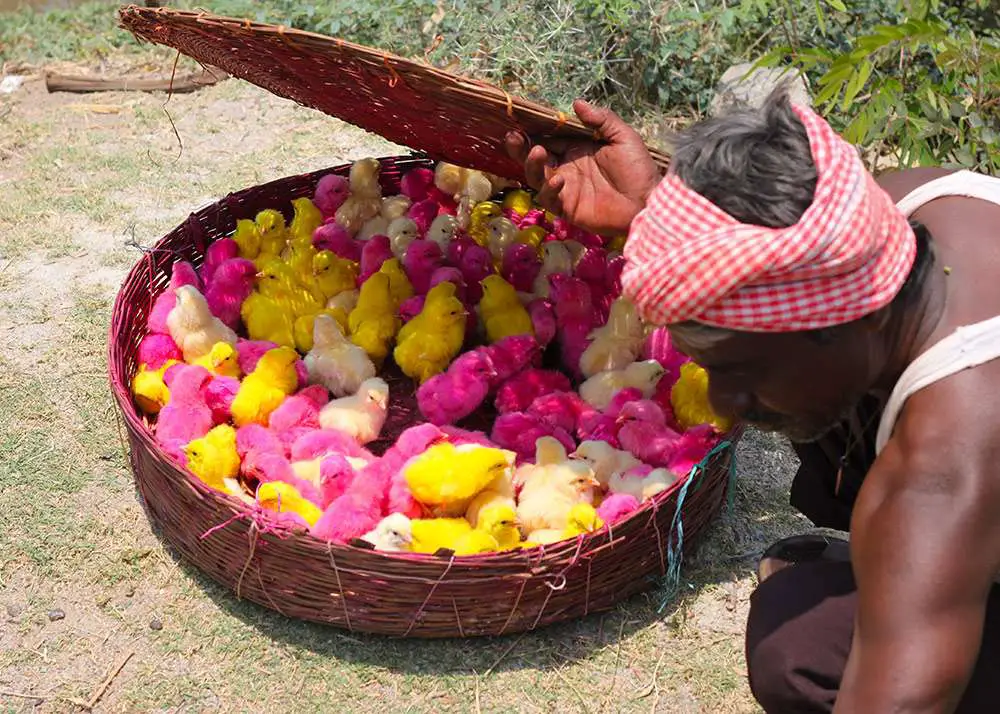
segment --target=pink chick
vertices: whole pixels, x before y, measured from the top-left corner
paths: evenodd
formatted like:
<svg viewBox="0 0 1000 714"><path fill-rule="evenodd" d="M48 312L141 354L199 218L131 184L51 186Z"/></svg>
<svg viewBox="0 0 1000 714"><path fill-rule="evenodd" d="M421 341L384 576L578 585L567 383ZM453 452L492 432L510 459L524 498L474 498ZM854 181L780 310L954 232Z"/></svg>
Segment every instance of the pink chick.
<svg viewBox="0 0 1000 714"><path fill-rule="evenodd" d="M333 219L328 219L326 223L318 227L313 234L313 245L318 251L329 250L342 258L356 262L360 262L361 258L363 242L354 239L348 230L339 224Z"/></svg>
<svg viewBox="0 0 1000 714"><path fill-rule="evenodd" d="M456 445L471 444L495 449L498 445L494 442L484 433L480 431L473 431L462 429L458 427L448 425L441 428L446 435L449 441Z"/></svg>
<svg viewBox="0 0 1000 714"><path fill-rule="evenodd" d="M711 449L715 447L719 440L718 434L711 425L698 425L681 434L666 466L673 472L682 476L688 474L694 466L702 461Z"/></svg>
<svg viewBox="0 0 1000 714"><path fill-rule="evenodd" d="M382 501L376 494L369 491L356 492L352 490L348 490L329 504L310 531L313 536L322 540L333 542L345 542L363 535L374 528L382 518L383 510ZM357 484L360 479L356 479L351 485Z"/></svg>
<svg viewBox="0 0 1000 714"><path fill-rule="evenodd" d="M400 184L400 192L415 203L427 199L429 191L434 185L434 170L427 168L415 168L407 172L402 176Z"/></svg>
<svg viewBox="0 0 1000 714"><path fill-rule="evenodd" d="M643 346L641 359L645 360L652 359L660 363L666 371L661 383L666 382L666 389L670 389L679 378L681 366L690 361L690 358L682 353L673 346L668 328L660 327L653 330L647 337Z"/></svg>
<svg viewBox="0 0 1000 714"><path fill-rule="evenodd" d="M522 219L518 227L522 230L534 226L539 226L551 233L552 229L552 225L547 220L545 216L545 211L540 209L531 209Z"/></svg>
<svg viewBox="0 0 1000 714"><path fill-rule="evenodd" d="M406 215L417 224L418 231L421 236L425 235L434 219L438 215L440 207L436 201L428 199L413 202Z"/></svg>
<svg viewBox="0 0 1000 714"><path fill-rule="evenodd" d="M593 409L584 411L579 417L576 436L582 441L589 440L601 440L606 441L616 448L621 448L618 435L620 425L618 418L623 407L628 403L642 398L642 392L636 388L626 388L616 393L603 413Z"/></svg>
<svg viewBox="0 0 1000 714"><path fill-rule="evenodd" d="M467 295L467 290L465 281L461 271L457 268L449 266L444 266L436 269L430 278L429 289L431 289L443 282L452 282L456 287L456 296L461 301L465 302Z"/></svg>
<svg viewBox="0 0 1000 714"><path fill-rule="evenodd" d="M358 445L356 441L348 435L333 429L321 429L311 431L301 436L293 443L290 454L292 461L306 461L336 453L349 458L355 458L370 462L374 461L375 457L366 449Z"/></svg>
<svg viewBox="0 0 1000 714"><path fill-rule="evenodd" d="M515 375L533 365L537 364L541 356L541 348L537 340L532 335L512 335L503 338L490 346L479 348L487 353L493 363L496 373L492 386L495 389Z"/></svg>
<svg viewBox="0 0 1000 714"><path fill-rule="evenodd" d="M191 285L202 291L202 285L193 266L186 261L178 261L173 264L171 278L167 288L156 299L147 320L147 325L149 333L164 334L170 334L167 325L167 317L176 304L175 290L180 286Z"/></svg>
<svg viewBox="0 0 1000 714"><path fill-rule="evenodd" d="M589 344L589 335L597 324L597 316L591 298L591 292L586 283L579 279L558 274L550 276L551 296L556 316L561 359L564 367L577 377L582 377L579 366L580 358Z"/></svg>
<svg viewBox="0 0 1000 714"><path fill-rule="evenodd" d="M312 429L319 429L318 415L319 409L329 401L329 393L323 385L312 385L285 399L280 406L269 415L269 427L274 431L279 434L297 427L308 427Z"/></svg>
<svg viewBox="0 0 1000 714"><path fill-rule="evenodd" d="M522 412L527 409L536 398L542 395L554 392L564 392L571 391L572 387L569 379L564 373L534 368L529 368L516 375L503 384L498 391L495 403L497 409L501 414L511 412Z"/></svg>
<svg viewBox="0 0 1000 714"><path fill-rule="evenodd" d="M240 386L240 381L232 377L216 376L204 387L203 393L206 403L213 413L213 420L216 425L228 422L231 417L231 407Z"/></svg>
<svg viewBox="0 0 1000 714"><path fill-rule="evenodd" d="M387 514L401 513L410 518L420 518L423 514L423 509L420 503L416 501L405 478L405 473L403 469L399 469L393 474L389 489L387 504L385 510Z"/></svg>
<svg viewBox="0 0 1000 714"><path fill-rule="evenodd" d="M569 391L565 392L555 392L542 395L536 398L527 409L527 413L541 418L554 426L562 429L572 434L576 432L577 423L583 413L590 410L589 405L575 392Z"/></svg>
<svg viewBox="0 0 1000 714"><path fill-rule="evenodd" d="M154 370L158 369L169 360L183 361L183 356L180 350L168 334L148 334L141 341L138 350L138 362Z"/></svg>
<svg viewBox="0 0 1000 714"><path fill-rule="evenodd" d="M263 483L268 482L283 482L295 487L302 496L317 506L321 505L322 499L320 491L313 483L297 476L289 461L285 456L271 452L261 452L255 451L249 453L241 465L241 472L247 477Z"/></svg>
<svg viewBox="0 0 1000 714"><path fill-rule="evenodd" d="M252 261L240 258L233 258L218 266L213 279L206 289L204 296L212 313L233 330L238 329L241 323L241 308L243 303L253 290L256 279L257 269Z"/></svg>
<svg viewBox="0 0 1000 714"><path fill-rule="evenodd" d="M472 239L464 235L457 235L449 242L447 250L447 263L451 266L460 268L462 264L462 260L467 250L476 244Z"/></svg>
<svg viewBox="0 0 1000 714"><path fill-rule="evenodd" d="M544 298L537 298L528 303L527 310L531 319L535 336L542 347L549 345L557 335L557 322L551 301Z"/></svg>
<svg viewBox="0 0 1000 714"><path fill-rule="evenodd" d="M558 440L568 452L573 451L577 444L565 430L553 426L540 417L521 412L510 412L501 415L496 419L491 434L491 440L501 447L515 452L520 460L529 460L534 458L537 439L547 435Z"/></svg>
<svg viewBox="0 0 1000 714"><path fill-rule="evenodd" d="M320 179L317 184L313 198L313 202L326 219L333 218L338 210L348 198L350 191L348 177L332 174L328 174Z"/></svg>
<svg viewBox="0 0 1000 714"><path fill-rule="evenodd" d="M456 214L458 205L453 196L448 195L436 186L432 186L428 192L428 198L436 202L439 207L439 215L447 214L452 215Z"/></svg>
<svg viewBox="0 0 1000 714"><path fill-rule="evenodd" d="M294 444L300 439L318 430L314 427L301 425L297 425L283 431L275 432L286 454L291 454Z"/></svg>
<svg viewBox="0 0 1000 714"><path fill-rule="evenodd" d="M419 410L430 423L437 425L453 424L473 413L485 400L490 390L491 381L496 373L491 360L485 353L472 351L461 355L451 364L446 372L436 375L420 386L416 393Z"/></svg>
<svg viewBox="0 0 1000 714"><path fill-rule="evenodd" d="M622 519L626 516L639 509L640 503L638 499L633 495L624 493L610 493L600 504L597 509L597 514L605 523L612 524Z"/></svg>
<svg viewBox="0 0 1000 714"><path fill-rule="evenodd" d="M239 251L236 242L231 238L226 237L215 241L207 248L204 261L200 271L200 277L202 284L206 286L206 291L211 284L217 268L227 261L239 257Z"/></svg>
<svg viewBox="0 0 1000 714"><path fill-rule="evenodd" d="M275 343L263 340L253 340L239 339L236 346L238 363L242 374L249 374L254 370L261 357L267 352L278 347ZM309 381L308 370L303 360L296 360L295 367L299 380L299 387L305 387Z"/></svg>
<svg viewBox="0 0 1000 714"><path fill-rule="evenodd" d="M421 294L426 294L430 288L431 277L437 269L443 266L444 260L440 246L430 240L417 240L410 244L403 259L403 267L416 293Z"/></svg>
<svg viewBox="0 0 1000 714"><path fill-rule="evenodd" d="M426 296L424 295L414 295L401 303L398 312L400 318L404 324L408 322L414 318L422 311Z"/></svg>
<svg viewBox="0 0 1000 714"><path fill-rule="evenodd" d="M476 244L467 247L462 256L460 268L466 283L469 300L477 304L482 298L482 290L481 281L494 272L490 250Z"/></svg>
<svg viewBox="0 0 1000 714"><path fill-rule="evenodd" d="M204 387L212 378L211 373L203 367L195 365L183 365L174 378L170 388L170 398L159 414L155 430L156 440L168 454L175 456L182 452L185 445L194 439L202 437L214 426L211 410L205 402L203 394Z"/></svg>
<svg viewBox="0 0 1000 714"><path fill-rule="evenodd" d="M330 454L323 459L320 464L320 507L325 508L349 488L355 477L355 472L346 458L339 454Z"/></svg>
<svg viewBox="0 0 1000 714"><path fill-rule="evenodd" d="M275 433L266 427L255 423L241 426L236 432L237 442L237 451L242 460L250 453L253 452L285 454L283 446Z"/></svg>
<svg viewBox="0 0 1000 714"><path fill-rule="evenodd" d="M502 275L518 292L532 293L534 282L541 269L541 262L536 250L529 245L522 243L515 243L508 248L504 254L502 265Z"/></svg>
<svg viewBox="0 0 1000 714"><path fill-rule="evenodd" d="M640 402L632 402L623 408L618 418L619 428L617 435L623 449L647 464L657 467L667 467L681 436L661 422L644 420L642 408L634 408Z"/></svg>
<svg viewBox="0 0 1000 714"><path fill-rule="evenodd" d="M364 242L361 252L359 281L359 285L381 268L383 263L394 256L391 249L389 237L384 235L376 235Z"/></svg>

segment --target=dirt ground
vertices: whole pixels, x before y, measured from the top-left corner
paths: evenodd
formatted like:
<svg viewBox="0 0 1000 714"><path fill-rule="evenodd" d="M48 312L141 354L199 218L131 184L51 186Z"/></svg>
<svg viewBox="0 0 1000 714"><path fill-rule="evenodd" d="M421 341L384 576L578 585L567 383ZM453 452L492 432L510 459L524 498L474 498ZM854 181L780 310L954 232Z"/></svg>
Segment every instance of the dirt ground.
<svg viewBox="0 0 1000 714"><path fill-rule="evenodd" d="M518 637L469 641L411 642L356 635L290 620L239 600L175 559L154 533L137 500L107 385L105 343L112 301L127 270L141 255L136 245L150 245L196 208L246 186L371 155L404 153L399 147L235 80L171 100L166 106L184 143L179 148L160 94L48 95L36 77L0 102L0 608L0 707L5 712L68 712L332 711L757 712L745 681L742 641L755 557L772 539L808 525L785 505L795 459L777 438L750 433L739 449L737 488L733 510L722 514L695 560L684 565L681 596L660 611L663 591L637 596L613 612Z"/></svg>

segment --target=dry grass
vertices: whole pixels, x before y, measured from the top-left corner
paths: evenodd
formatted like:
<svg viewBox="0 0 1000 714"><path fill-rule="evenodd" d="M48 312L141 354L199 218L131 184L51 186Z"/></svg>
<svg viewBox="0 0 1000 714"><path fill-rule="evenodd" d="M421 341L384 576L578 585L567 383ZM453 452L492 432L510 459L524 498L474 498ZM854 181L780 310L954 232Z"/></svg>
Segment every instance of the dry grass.
<svg viewBox="0 0 1000 714"><path fill-rule="evenodd" d="M180 153L159 97L131 94L47 96L37 81L0 104L0 604L0 705L7 711L65 712L89 701L128 653L135 653L103 694L94 711L295 711L756 712L745 681L741 634L753 584L752 559L771 539L804 525L786 506L787 484L795 462L778 441L751 433L741 450L734 510L721 518L698 557L684 568L682 595L661 610L662 591L637 597L611 613L526 635L478 641L411 642L356 635L290 620L238 600L173 558L153 532L137 502L106 385L104 346L111 302L125 272L139 255L127 242L151 243L202 204L246 185L399 148L234 80L192 95L174 97L168 106L185 145ZM48 611L63 609L66 618L50 622Z"/></svg>

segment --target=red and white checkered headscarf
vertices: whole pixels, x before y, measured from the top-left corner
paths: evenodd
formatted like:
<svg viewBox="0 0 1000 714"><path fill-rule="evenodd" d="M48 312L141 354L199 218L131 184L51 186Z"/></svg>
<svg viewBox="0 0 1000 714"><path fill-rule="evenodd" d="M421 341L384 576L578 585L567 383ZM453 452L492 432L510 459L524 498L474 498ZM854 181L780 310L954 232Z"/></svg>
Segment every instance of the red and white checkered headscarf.
<svg viewBox="0 0 1000 714"><path fill-rule="evenodd" d="M634 219L624 250L626 265L622 275L623 293L632 300L645 320L660 326L691 320L729 329L758 332L784 332L817 329L856 320L888 304L903 286L916 254L915 237L905 216L866 170L855 148L839 137L827 123L807 107L793 107L806 128L818 176L814 200L795 226L777 229L741 223L686 186L674 175L668 175L653 192L645 209Z"/></svg>

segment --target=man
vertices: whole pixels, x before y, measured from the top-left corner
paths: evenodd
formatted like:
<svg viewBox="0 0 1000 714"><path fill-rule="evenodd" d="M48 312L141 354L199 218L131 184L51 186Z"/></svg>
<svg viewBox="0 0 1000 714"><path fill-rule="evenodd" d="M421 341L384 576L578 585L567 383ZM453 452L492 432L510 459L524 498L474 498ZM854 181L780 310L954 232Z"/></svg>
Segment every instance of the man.
<svg viewBox="0 0 1000 714"><path fill-rule="evenodd" d="M611 112L577 102L576 113L604 142L555 142L531 147L524 136L508 136L508 152L521 162L542 204L582 226L608 235L629 231L623 289L651 322L668 325L676 344L709 371L711 400L718 411L791 437L802 462L791 491L792 502L818 525L850 530L850 544L806 535L778 543L764 555L748 621L747 652L751 690L767 712L907 713L984 712L1000 710L1000 590L993 585L1000 566L1000 322L1000 258L1000 180L938 169L913 169L872 179L853 150L809 109L792 106L780 90L761 109L740 111L696 125L676 140L669 175L662 180L638 135Z"/></svg>

